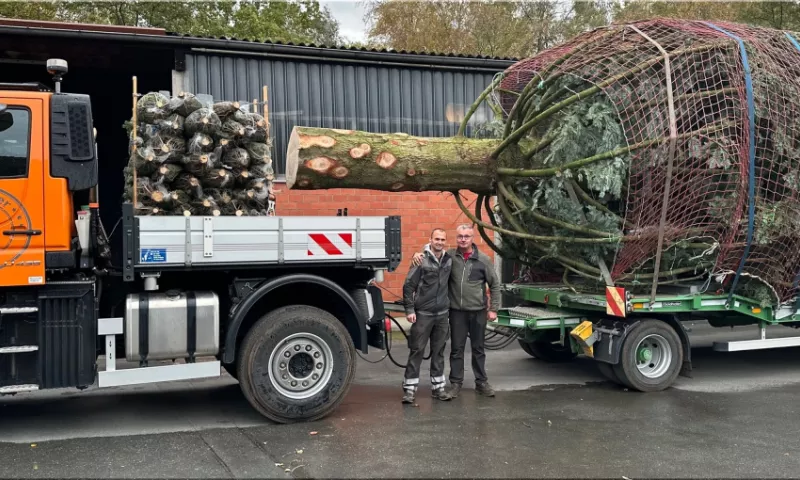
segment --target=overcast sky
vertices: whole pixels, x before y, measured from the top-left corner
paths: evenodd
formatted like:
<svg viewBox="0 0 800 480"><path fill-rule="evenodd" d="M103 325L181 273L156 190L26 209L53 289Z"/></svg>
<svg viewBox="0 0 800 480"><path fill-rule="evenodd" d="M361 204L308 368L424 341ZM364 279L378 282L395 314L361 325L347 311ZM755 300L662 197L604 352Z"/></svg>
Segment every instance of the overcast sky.
<svg viewBox="0 0 800 480"><path fill-rule="evenodd" d="M359 1L347 0L320 0L321 6L327 6L334 18L339 22L341 35L347 40L353 42L362 41L366 41L366 26L363 18L365 13L364 9Z"/></svg>

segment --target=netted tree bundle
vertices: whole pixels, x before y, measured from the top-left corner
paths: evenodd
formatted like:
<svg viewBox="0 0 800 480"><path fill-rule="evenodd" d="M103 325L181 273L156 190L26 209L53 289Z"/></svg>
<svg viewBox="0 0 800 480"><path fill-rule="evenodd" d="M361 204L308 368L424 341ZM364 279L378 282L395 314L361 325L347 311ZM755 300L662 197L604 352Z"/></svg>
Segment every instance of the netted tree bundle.
<svg viewBox="0 0 800 480"><path fill-rule="evenodd" d="M649 293L655 277L660 285L698 283L711 290L734 291L773 305L796 297L800 260L800 48L800 36L787 32L728 23L658 19L600 28L510 67L490 90L503 115L495 127L500 142L490 158L505 160L495 165L498 204L492 207L484 194L479 201L493 212L482 225L496 223L502 230L502 254L537 271L546 270L569 281L601 287L610 282ZM520 155L506 155L515 148Z"/></svg>
<svg viewBox="0 0 800 480"><path fill-rule="evenodd" d="M275 215L275 197L272 191L274 175L271 167L270 148L266 135L259 141L259 132L268 130L263 116L246 110L252 106L234 102L214 102L202 96L184 92L172 98L162 92L151 92L142 96L137 105L137 131L133 133L133 118L122 125L129 133L129 161L124 173L125 185L123 201L133 201L133 173L135 169L137 180L137 215Z"/></svg>

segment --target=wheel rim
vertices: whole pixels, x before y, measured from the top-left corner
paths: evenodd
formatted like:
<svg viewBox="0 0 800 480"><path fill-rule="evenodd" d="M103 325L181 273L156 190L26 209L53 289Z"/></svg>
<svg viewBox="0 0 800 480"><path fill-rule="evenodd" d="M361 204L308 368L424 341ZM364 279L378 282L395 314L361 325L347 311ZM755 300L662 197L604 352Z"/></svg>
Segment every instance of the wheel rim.
<svg viewBox="0 0 800 480"><path fill-rule="evenodd" d="M658 378L666 374L672 362L672 352L668 342L663 336L656 334L652 334L643 338L636 347L636 366L640 373L647 378L654 379Z"/></svg>
<svg viewBox="0 0 800 480"><path fill-rule="evenodd" d="M271 353L269 361L269 374L271 382L282 395L294 399L305 399L315 395L324 389L331 377L333 370L333 355L329 346L318 336L308 333L297 333L288 337L276 346Z"/></svg>

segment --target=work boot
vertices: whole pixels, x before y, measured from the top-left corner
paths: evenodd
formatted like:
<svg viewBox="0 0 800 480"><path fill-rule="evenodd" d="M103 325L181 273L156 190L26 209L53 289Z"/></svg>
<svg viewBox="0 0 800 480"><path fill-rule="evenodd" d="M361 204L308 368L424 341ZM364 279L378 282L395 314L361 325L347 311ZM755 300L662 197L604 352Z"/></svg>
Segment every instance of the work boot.
<svg viewBox="0 0 800 480"><path fill-rule="evenodd" d="M444 401L448 401L452 398L449 394L445 389L443 386L442 388L435 390L432 391L432 397L436 398L436 399Z"/></svg>
<svg viewBox="0 0 800 480"><path fill-rule="evenodd" d="M452 399L457 398L462 386L460 383L453 383L455 384L451 384L450 388L447 392L448 396Z"/></svg>
<svg viewBox="0 0 800 480"><path fill-rule="evenodd" d="M415 398L415 393L411 390L406 390L404 391L404 395L402 399L402 403L406 404L410 404L414 402Z"/></svg>
<svg viewBox="0 0 800 480"><path fill-rule="evenodd" d="M491 397L495 396L494 390L488 382L483 383L476 383L476 393L484 396Z"/></svg>

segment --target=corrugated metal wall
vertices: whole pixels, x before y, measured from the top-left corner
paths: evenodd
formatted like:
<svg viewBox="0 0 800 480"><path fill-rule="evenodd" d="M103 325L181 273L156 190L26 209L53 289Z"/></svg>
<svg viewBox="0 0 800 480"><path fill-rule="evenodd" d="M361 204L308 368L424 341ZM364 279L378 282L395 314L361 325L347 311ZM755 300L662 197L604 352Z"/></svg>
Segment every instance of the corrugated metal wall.
<svg viewBox="0 0 800 480"><path fill-rule="evenodd" d="M495 73L488 72L359 64L330 63L266 58L255 58L191 53L186 56L184 90L198 94L211 94L215 101L234 101L249 102L262 96L262 85L269 88L269 114L274 145L273 158L277 175L284 175L286 147L292 128L297 125L315 127L351 129L375 132L402 132L419 136L452 136L456 133L464 113L492 79ZM474 115L470 124L479 123L491 117L491 110L484 105Z"/></svg>

